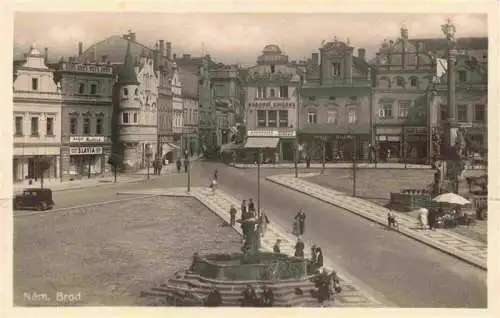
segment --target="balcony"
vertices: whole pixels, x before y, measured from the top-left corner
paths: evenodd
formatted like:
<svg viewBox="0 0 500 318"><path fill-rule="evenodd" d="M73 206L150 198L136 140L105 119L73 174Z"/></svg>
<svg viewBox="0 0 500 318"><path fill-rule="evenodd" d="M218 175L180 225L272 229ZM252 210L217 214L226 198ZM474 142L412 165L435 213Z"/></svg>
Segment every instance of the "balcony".
<svg viewBox="0 0 500 318"><path fill-rule="evenodd" d="M14 91L13 94L14 101L17 99L42 99L57 100L61 100L61 94L56 92L50 92L30 91Z"/></svg>

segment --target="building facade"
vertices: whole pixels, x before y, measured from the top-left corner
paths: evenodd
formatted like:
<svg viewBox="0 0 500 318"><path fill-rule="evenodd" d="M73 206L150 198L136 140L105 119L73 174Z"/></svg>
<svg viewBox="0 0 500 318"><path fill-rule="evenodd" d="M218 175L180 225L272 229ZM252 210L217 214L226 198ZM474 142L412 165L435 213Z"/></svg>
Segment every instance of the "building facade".
<svg viewBox="0 0 500 318"><path fill-rule="evenodd" d="M179 75L182 85L181 91L183 103L183 140L182 149L187 151L191 156L199 153L200 148L199 145L199 124L198 126L199 118L199 106L198 83L198 76L182 68L179 68Z"/></svg>
<svg viewBox="0 0 500 318"><path fill-rule="evenodd" d="M111 152L111 121L113 113L112 100L112 94L114 82L113 70L111 66L106 63L82 63L75 61L62 61L58 65L55 74L56 79L60 82L62 95L62 107L61 132L62 138L61 153L62 157L61 174L64 179L101 175L110 170L107 161Z"/></svg>
<svg viewBox="0 0 500 318"><path fill-rule="evenodd" d="M479 62L474 56L460 54L456 56L455 77L456 81L455 90L455 101L457 108L456 119L460 128L464 130L469 144L475 148L480 148L487 149L488 141L487 125L488 95L487 64ZM433 134L444 135L443 126L448 117L447 96L448 92L447 81L447 73L443 74L430 89L429 106L429 127ZM432 137L429 143L429 152L431 157L436 153L432 146Z"/></svg>
<svg viewBox="0 0 500 318"><path fill-rule="evenodd" d="M181 149L184 143L184 103L182 93L182 83L180 77L179 68L174 61L171 80L172 94L173 97L172 102L172 128L174 139L175 145L179 147L182 154L185 149Z"/></svg>
<svg viewBox="0 0 500 318"><path fill-rule="evenodd" d="M115 85L114 96L114 115L118 117L116 129L118 135L115 142L119 142L119 152L122 158L122 162L124 170L134 170L143 168L149 164L156 157L157 145L157 109L156 105L158 96L158 76L153 67L153 61L143 54L138 66L134 65L133 58L130 52L130 40L127 49L124 64L118 68L118 79Z"/></svg>
<svg viewBox="0 0 500 318"><path fill-rule="evenodd" d="M257 65L248 69L248 74L245 80L246 91L245 110L245 121L248 137L247 144L255 145L260 144L272 150L267 154L268 160L277 161L293 161L295 136L298 115L297 111L299 103L297 91L301 83L301 75L297 67L288 65L288 56L276 45L266 45L257 60Z"/></svg>
<svg viewBox="0 0 500 318"><path fill-rule="evenodd" d="M421 43L413 44L408 37L408 30L403 27L399 38L395 41L384 42L380 48L372 64L374 72L374 84L372 101L373 107L373 135L377 158L382 161L423 163L427 162L429 157L428 146L430 135L428 120L428 111L429 99L428 90L436 70L436 65L433 57L428 54Z"/></svg>
<svg viewBox="0 0 500 318"><path fill-rule="evenodd" d="M58 178L60 174L61 134L61 97L60 88L54 80L53 70L45 65L46 49L45 56L33 45L22 64L14 70L13 95L14 148L13 165L13 182L22 182L29 179L38 179L42 175L38 164L43 160L49 163L49 168L42 174L46 178Z"/></svg>
<svg viewBox="0 0 500 318"><path fill-rule="evenodd" d="M368 160L370 155L371 135L371 75L369 66L365 59L365 49L358 49L358 55L354 57L354 48L348 43L336 40L326 43L319 49L320 53L313 53L311 58L307 65L307 73L300 94L301 106L299 116L299 128L298 139L304 150L304 154L314 160L337 161L352 160L353 156L358 160Z"/></svg>

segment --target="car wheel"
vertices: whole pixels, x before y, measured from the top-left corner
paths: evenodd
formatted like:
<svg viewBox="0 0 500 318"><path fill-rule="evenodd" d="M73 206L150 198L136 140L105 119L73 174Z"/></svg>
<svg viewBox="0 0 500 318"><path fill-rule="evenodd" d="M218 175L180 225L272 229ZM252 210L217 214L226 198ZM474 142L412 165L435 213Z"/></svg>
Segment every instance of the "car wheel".
<svg viewBox="0 0 500 318"><path fill-rule="evenodd" d="M46 202L42 202L41 204L42 210L47 210L48 208L48 206Z"/></svg>
<svg viewBox="0 0 500 318"><path fill-rule="evenodd" d="M43 207L41 203L36 205L36 210L38 211L42 211L43 209Z"/></svg>

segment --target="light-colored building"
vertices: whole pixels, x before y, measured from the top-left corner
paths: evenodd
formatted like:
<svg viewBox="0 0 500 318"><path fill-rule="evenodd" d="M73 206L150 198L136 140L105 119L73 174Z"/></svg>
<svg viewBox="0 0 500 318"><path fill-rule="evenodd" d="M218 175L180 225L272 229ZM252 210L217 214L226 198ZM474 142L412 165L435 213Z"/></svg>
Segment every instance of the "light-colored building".
<svg viewBox="0 0 500 318"><path fill-rule="evenodd" d="M157 148L157 120L158 75L154 70L153 60L144 54L140 58L139 65L135 66L133 60L130 50L130 41L128 41L126 54L124 63L119 69L118 76L118 80L115 86L116 91L117 113L119 119L117 125L117 129L119 133L119 140L123 162L123 168L127 170L133 170L146 167L148 161L155 159Z"/></svg>
<svg viewBox="0 0 500 318"><path fill-rule="evenodd" d="M111 170L107 162L112 149L111 134L111 123L113 114L112 93L113 95L114 77L112 67L104 61L100 63L79 62L72 58L70 61L60 61L56 67L55 78L61 85L62 101L61 130L62 142L61 146L62 162L61 169L63 178L91 177L103 174Z"/></svg>
<svg viewBox="0 0 500 318"><path fill-rule="evenodd" d="M44 178L58 178L60 169L61 141L61 96L60 89L54 80L53 70L46 66L45 59L47 52L43 55L34 44L22 64L14 69L13 96L13 113L14 141L13 174L14 182L21 182L28 179L39 179L41 175L39 168L40 161L44 160L49 163L49 167L44 173Z"/></svg>
<svg viewBox="0 0 500 318"><path fill-rule="evenodd" d="M352 160L353 155L359 160L368 159L371 136L371 76L368 64L365 59L365 49L358 49L358 55L354 56L354 48L349 43L334 39L321 46L319 54L314 52L307 66L307 74L301 90L301 98L299 140L304 147L305 153L312 159L330 161L337 161Z"/></svg>
<svg viewBox="0 0 500 318"><path fill-rule="evenodd" d="M182 68L179 68L179 75L182 86L183 112L183 125L184 129L183 134L184 138L182 148L187 149L190 155L199 154L199 142L198 138L199 126L199 105L198 82L198 76Z"/></svg>
<svg viewBox="0 0 500 318"><path fill-rule="evenodd" d="M287 55L283 53L277 45L266 45L257 60L257 65L248 69L244 85L246 85L245 118L248 134L247 145L253 147L258 144L276 149L268 152L267 157L273 159L292 161L294 156L294 146L298 115L297 111L299 104L297 90L301 83L301 74L300 69L289 64Z"/></svg>
<svg viewBox="0 0 500 318"><path fill-rule="evenodd" d="M182 93L182 84L179 73L179 68L174 61L171 78L172 100L172 129L174 136L175 145L182 147L184 143L183 141L184 125L184 103ZM185 152L183 151L186 150L181 148L181 152Z"/></svg>

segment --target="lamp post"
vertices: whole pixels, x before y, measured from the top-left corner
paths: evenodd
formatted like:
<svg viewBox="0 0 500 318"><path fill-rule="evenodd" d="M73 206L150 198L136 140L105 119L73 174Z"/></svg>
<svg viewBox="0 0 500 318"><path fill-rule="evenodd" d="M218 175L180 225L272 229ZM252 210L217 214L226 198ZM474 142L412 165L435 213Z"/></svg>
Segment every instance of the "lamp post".
<svg viewBox="0 0 500 318"><path fill-rule="evenodd" d="M354 148L351 156L352 158L352 174L353 182L352 187L353 185L352 192L352 196L356 198L356 192L357 172L357 139L355 135L353 135L351 130L349 130L349 135L353 138Z"/></svg>
<svg viewBox="0 0 500 318"><path fill-rule="evenodd" d="M260 218L260 213L261 197L261 193L260 174L260 167L262 156L262 149L258 147L257 156L257 193L257 213Z"/></svg>
<svg viewBox="0 0 500 318"><path fill-rule="evenodd" d="M323 175L325 170L326 160L326 136L321 136L322 146L322 164L321 175Z"/></svg>
<svg viewBox="0 0 500 318"><path fill-rule="evenodd" d="M149 182L150 178L150 159L152 155L152 151L150 147L150 144L146 144L146 151L147 175L147 179Z"/></svg>

